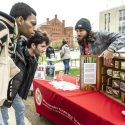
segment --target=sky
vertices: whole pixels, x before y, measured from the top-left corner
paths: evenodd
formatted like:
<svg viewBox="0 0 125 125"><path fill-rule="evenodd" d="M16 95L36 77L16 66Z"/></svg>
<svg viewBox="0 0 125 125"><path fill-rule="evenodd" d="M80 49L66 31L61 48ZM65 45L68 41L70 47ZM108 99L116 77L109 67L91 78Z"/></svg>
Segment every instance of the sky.
<svg viewBox="0 0 125 125"><path fill-rule="evenodd" d="M40 23L46 22L46 18L49 18L50 20L54 18L55 14L57 14L60 21L65 20L66 22L65 21L66 26L72 26L74 27L76 22L81 18L88 18L92 24L93 30L98 30L99 28L99 12L116 7L121 5L125 5L125 0L0 0L0 11L1 11L5 12L9 14L10 8L11 10L12 5L18 2L24 2L28 4L33 8L36 10L37 14L37 24L42 24Z"/></svg>

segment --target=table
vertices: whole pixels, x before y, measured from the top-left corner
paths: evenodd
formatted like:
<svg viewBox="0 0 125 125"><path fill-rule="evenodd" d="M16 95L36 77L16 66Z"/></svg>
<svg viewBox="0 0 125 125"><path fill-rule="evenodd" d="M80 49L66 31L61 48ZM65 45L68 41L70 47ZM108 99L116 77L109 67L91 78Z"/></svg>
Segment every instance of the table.
<svg viewBox="0 0 125 125"><path fill-rule="evenodd" d="M36 109L36 112L45 117L49 119L54 123L57 125L125 125L125 117L121 113L122 110L125 110L125 106L124 106L104 95L103 93L95 91L83 91L79 90L67 91L56 89L45 80L35 80L33 81L34 91L34 97ZM75 83L75 78L74 78L70 76L64 76L63 80L70 82Z"/></svg>

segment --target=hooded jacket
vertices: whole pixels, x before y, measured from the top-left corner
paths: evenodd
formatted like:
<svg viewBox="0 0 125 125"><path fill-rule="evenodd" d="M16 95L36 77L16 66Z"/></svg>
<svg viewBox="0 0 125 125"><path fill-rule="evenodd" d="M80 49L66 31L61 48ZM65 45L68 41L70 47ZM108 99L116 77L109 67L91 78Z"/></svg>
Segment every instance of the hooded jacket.
<svg viewBox="0 0 125 125"><path fill-rule="evenodd" d="M13 42L10 40L13 40L13 33L15 29L15 22L14 18L13 18L6 14L2 12L0 12L0 107L7 98L7 93L9 82L20 70L19 69L15 64L11 58L10 57L11 52L12 54L13 52ZM10 54L9 53L10 51Z"/></svg>
<svg viewBox="0 0 125 125"><path fill-rule="evenodd" d="M14 50L16 46L15 47L16 41L15 40L18 34L18 31L15 19L12 17L8 15L7 14L0 11L0 23L1 21L0 26L0 45L3 47L6 43L7 37L9 37L9 44L8 42L9 46L8 48L9 54L14 54Z"/></svg>

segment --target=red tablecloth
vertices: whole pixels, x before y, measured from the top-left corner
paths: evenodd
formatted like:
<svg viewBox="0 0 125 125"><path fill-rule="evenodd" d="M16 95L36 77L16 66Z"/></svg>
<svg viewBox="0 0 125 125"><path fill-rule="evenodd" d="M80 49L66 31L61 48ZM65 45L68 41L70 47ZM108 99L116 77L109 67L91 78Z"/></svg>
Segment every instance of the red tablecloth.
<svg viewBox="0 0 125 125"><path fill-rule="evenodd" d="M48 81L42 80L34 80L33 82L34 86L34 90L35 96L34 95L36 109L37 113L38 113L44 116L52 121L57 125L125 125L125 117L121 113L122 110L125 110L125 106L121 105L108 97L99 92L89 91L83 91L79 90L67 91L59 90L55 89L52 85L48 84ZM65 76L64 80L67 81L71 82L75 82L75 79L69 76ZM37 99L38 101L35 100Z"/></svg>

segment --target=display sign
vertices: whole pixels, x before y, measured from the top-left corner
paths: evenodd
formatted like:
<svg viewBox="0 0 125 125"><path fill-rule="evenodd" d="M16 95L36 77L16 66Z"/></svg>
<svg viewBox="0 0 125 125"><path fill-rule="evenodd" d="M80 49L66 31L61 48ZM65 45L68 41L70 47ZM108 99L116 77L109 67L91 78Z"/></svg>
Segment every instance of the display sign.
<svg viewBox="0 0 125 125"><path fill-rule="evenodd" d="M38 65L37 68L37 70L36 70L34 78L37 79L45 79L45 75L46 69L44 65Z"/></svg>
<svg viewBox="0 0 125 125"><path fill-rule="evenodd" d="M100 72L100 68L102 67L100 67L102 62L101 59L102 58L97 56L91 55L92 56L82 55L80 59L80 88L83 90L98 90L100 87L100 83L99 85L100 81L100 74L101 74Z"/></svg>

